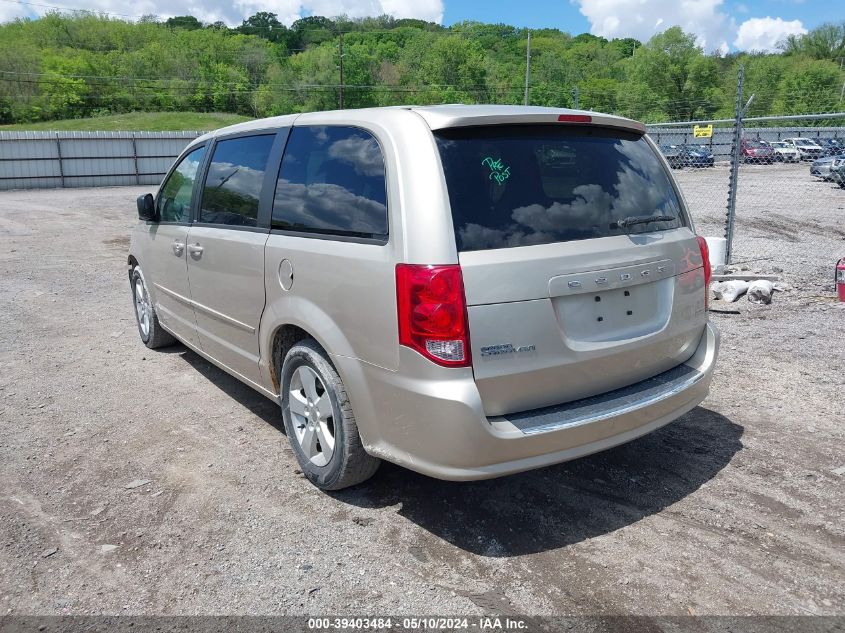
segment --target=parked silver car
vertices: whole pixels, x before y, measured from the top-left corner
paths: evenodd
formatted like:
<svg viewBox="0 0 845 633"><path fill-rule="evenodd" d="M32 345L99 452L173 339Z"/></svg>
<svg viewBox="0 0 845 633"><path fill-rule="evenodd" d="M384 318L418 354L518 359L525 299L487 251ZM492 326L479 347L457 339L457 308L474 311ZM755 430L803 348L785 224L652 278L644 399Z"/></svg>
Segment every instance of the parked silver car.
<svg viewBox="0 0 845 633"><path fill-rule="evenodd" d="M815 160L810 167L810 174L825 181L832 180L832 167L835 160L845 158L845 154L841 155L833 156L828 156Z"/></svg>
<svg viewBox="0 0 845 633"><path fill-rule="evenodd" d="M668 167L640 123L608 115L556 109L498 106L440 106L366 109L284 116L235 125L200 137L184 150L156 193L138 198L140 223L133 232L128 265L140 336L151 349L177 340L268 397L279 401L288 438L305 475L322 489L339 489L368 479L382 458L439 478L461 480L488 478L569 460L626 442L659 428L696 406L707 394L718 349L719 333L707 320L707 299L710 270L704 239L696 237L686 206Z"/></svg>

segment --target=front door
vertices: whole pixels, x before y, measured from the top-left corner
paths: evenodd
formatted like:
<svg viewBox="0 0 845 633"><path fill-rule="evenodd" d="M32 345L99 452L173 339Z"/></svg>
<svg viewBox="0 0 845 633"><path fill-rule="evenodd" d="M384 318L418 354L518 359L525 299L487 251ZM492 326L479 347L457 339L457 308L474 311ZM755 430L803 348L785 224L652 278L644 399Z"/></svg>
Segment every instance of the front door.
<svg viewBox="0 0 845 633"><path fill-rule="evenodd" d="M186 246L188 273L199 338L203 351L215 360L253 383L260 383L258 329L265 302L264 275L264 249L270 229L257 227L266 167L276 134L260 134L221 140L216 143L203 187L198 218L189 233Z"/></svg>
<svg viewBox="0 0 845 633"><path fill-rule="evenodd" d="M195 149L183 157L161 186L156 202L159 223L149 223L150 253L149 261L141 263L159 320L163 326L189 345L199 346L188 280L187 261L187 242L197 174L202 163L206 148L202 146Z"/></svg>

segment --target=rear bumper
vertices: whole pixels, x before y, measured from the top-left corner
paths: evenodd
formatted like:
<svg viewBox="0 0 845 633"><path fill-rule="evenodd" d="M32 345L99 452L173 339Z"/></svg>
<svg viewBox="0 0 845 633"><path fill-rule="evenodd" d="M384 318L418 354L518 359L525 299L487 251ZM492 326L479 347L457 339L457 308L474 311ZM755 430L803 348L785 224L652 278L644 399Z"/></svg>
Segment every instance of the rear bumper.
<svg viewBox="0 0 845 633"><path fill-rule="evenodd" d="M652 379L626 389L566 405L504 417L487 418L470 371L445 381L435 372L428 378L411 378L344 357L332 357L345 382L366 448L372 454L430 476L450 480L484 479L532 469L570 460L628 442L663 426L697 406L707 395L719 348L719 332L709 323L693 356L678 370L663 381Z"/></svg>

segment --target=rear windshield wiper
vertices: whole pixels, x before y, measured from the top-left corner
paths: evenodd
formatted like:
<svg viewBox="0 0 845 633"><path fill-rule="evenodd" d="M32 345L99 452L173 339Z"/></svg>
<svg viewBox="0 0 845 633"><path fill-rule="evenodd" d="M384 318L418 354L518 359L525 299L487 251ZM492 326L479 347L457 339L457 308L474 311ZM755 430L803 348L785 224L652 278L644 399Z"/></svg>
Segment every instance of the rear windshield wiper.
<svg viewBox="0 0 845 633"><path fill-rule="evenodd" d="M653 222L668 222L676 220L678 216L670 215L644 215L642 216L631 216L621 219L616 222L611 224L611 228L618 228L625 229L635 225L652 223Z"/></svg>

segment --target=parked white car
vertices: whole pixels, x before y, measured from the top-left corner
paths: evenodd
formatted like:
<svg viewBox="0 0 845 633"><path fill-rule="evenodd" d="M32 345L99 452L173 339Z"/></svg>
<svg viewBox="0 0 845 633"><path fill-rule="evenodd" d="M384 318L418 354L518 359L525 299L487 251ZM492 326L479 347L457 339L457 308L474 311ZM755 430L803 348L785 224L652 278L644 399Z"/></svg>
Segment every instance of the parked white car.
<svg viewBox="0 0 845 633"><path fill-rule="evenodd" d="M778 142L771 142L770 145L775 153L775 160L779 162L793 162L798 163L801 159L801 155L799 150L783 141Z"/></svg>
<svg viewBox="0 0 845 633"><path fill-rule="evenodd" d="M810 139L799 137L786 139L782 140L787 146L793 148L799 152L801 160L815 160L822 157L824 154L824 149L820 146Z"/></svg>

